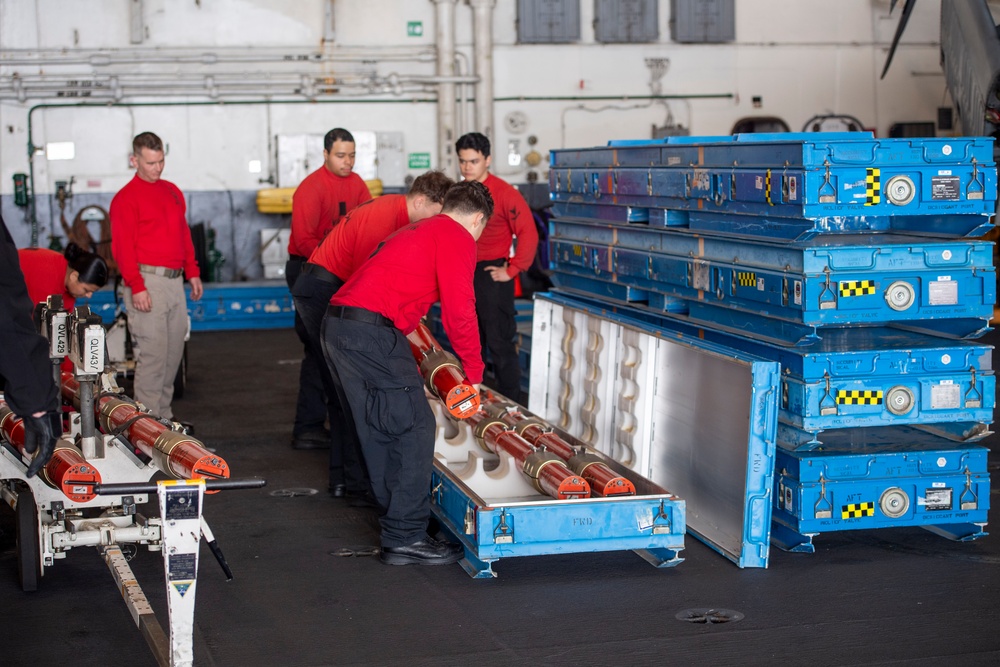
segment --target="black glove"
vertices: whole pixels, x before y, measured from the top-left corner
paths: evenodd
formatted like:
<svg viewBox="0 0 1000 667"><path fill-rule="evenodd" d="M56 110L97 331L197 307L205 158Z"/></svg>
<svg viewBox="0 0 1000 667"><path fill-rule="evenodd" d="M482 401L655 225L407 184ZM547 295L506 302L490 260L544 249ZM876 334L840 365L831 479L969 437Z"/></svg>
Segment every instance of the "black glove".
<svg viewBox="0 0 1000 667"><path fill-rule="evenodd" d="M34 454L27 471L27 478L35 476L49 460L53 454L56 440L62 435L62 426L61 415L57 412L47 412L40 417L29 416L22 419L25 427L24 442L24 448L27 453Z"/></svg>

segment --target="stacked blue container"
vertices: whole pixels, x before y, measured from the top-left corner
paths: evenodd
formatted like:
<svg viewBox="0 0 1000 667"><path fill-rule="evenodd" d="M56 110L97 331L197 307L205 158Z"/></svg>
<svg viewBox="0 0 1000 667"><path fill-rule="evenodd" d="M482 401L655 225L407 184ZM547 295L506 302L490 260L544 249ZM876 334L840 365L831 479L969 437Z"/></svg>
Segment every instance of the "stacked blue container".
<svg viewBox="0 0 1000 667"><path fill-rule="evenodd" d="M551 267L557 290L592 306L612 308L668 330L703 337L721 345L781 363L783 380L771 541L789 550L812 551L812 537L821 532L895 526L920 526L956 540L982 537L990 498L985 449L973 443L988 434L996 398L990 346L971 342L988 330L997 293L991 243L972 239L988 230L996 206L997 178L991 138L876 139L869 133L735 135L731 137L675 137L660 141L619 141L602 148L553 150L549 183L554 213L550 233Z"/></svg>

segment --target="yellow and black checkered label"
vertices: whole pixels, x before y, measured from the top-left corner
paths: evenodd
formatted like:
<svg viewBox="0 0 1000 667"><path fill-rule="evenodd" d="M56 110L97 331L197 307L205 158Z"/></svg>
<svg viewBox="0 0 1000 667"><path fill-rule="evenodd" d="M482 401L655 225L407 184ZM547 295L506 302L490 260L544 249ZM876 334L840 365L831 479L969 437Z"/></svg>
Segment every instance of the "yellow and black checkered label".
<svg viewBox="0 0 1000 667"><path fill-rule="evenodd" d="M839 294L843 297L870 295L874 294L876 290L876 285L874 280L859 280L857 281L843 281L839 283Z"/></svg>
<svg viewBox="0 0 1000 667"><path fill-rule="evenodd" d="M883 403L883 392L880 390L838 390L836 393L836 403L840 405L879 405Z"/></svg>
<svg viewBox="0 0 1000 667"><path fill-rule="evenodd" d="M853 503L842 506L841 519L853 519L866 517L870 517L874 515L874 502L864 502L860 503Z"/></svg>
<svg viewBox="0 0 1000 667"><path fill-rule="evenodd" d="M757 283L757 278L755 272L737 272L737 282L740 287L756 287Z"/></svg>
<svg viewBox="0 0 1000 667"><path fill-rule="evenodd" d="M866 168L866 206L878 205L880 202L881 189L880 176L880 169L874 168Z"/></svg>
<svg viewBox="0 0 1000 667"><path fill-rule="evenodd" d="M765 183L765 195L766 201L769 205L773 206L774 205L771 198L771 171L769 168L766 172Z"/></svg>

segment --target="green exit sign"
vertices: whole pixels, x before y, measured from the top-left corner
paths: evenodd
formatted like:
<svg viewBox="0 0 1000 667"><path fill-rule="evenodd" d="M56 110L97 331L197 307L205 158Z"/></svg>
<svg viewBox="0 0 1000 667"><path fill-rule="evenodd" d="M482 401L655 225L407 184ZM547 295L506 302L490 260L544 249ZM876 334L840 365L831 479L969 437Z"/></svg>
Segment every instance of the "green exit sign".
<svg viewBox="0 0 1000 667"><path fill-rule="evenodd" d="M408 167L411 169L430 169L431 165L431 158L430 153L408 153Z"/></svg>
<svg viewBox="0 0 1000 667"><path fill-rule="evenodd" d="M421 37L423 34L423 26L422 21L409 21L407 24L407 37Z"/></svg>

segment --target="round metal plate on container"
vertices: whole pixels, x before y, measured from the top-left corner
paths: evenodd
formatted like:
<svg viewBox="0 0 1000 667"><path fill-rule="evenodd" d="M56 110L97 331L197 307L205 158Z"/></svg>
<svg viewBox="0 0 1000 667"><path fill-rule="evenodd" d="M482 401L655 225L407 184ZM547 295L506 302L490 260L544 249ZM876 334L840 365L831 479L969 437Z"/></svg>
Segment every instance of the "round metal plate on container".
<svg viewBox="0 0 1000 667"><path fill-rule="evenodd" d="M684 610L676 614L675 618L686 622L712 625L733 622L738 622L744 618L744 614L740 612L733 610L717 608L695 608Z"/></svg>
<svg viewBox="0 0 1000 667"><path fill-rule="evenodd" d="M892 204L899 205L905 205L911 202L914 198L916 189L914 183L909 177L900 175L890 178L885 187L884 190L888 199Z"/></svg>
<svg viewBox="0 0 1000 667"><path fill-rule="evenodd" d="M915 397L913 393L909 388L901 386L897 386L890 389L886 394L885 401L886 407L892 414L899 415L905 415L913 409L915 402Z"/></svg>
<svg viewBox="0 0 1000 667"><path fill-rule="evenodd" d="M889 285L885 292L885 299L890 308L897 311L904 311L911 307L915 301L915 292L913 286L904 281L895 281Z"/></svg>
<svg viewBox="0 0 1000 667"><path fill-rule="evenodd" d="M879 501L879 505L882 512L889 518L899 518L905 515L909 507L909 499L905 491L898 487L890 487L883 492Z"/></svg>

